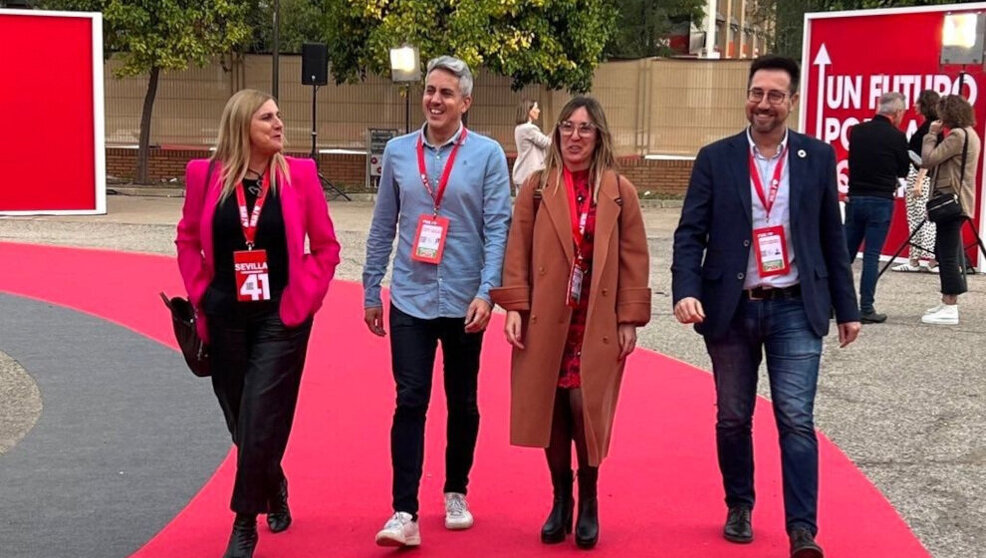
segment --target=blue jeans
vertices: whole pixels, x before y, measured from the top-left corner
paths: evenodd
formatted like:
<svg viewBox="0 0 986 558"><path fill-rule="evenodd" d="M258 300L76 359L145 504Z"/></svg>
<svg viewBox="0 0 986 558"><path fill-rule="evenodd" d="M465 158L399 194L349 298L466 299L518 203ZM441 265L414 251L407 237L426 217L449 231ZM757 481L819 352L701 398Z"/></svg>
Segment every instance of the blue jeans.
<svg viewBox="0 0 986 558"><path fill-rule="evenodd" d="M724 338L705 341L712 361L717 400L716 434L718 459L728 507L745 506L752 509L755 501L752 432L752 418L756 401L758 370L765 351L774 413L780 442L786 527L788 531L802 527L817 533L818 449L813 420L813 411L822 341L811 329L801 299L742 301Z"/></svg>
<svg viewBox="0 0 986 558"><path fill-rule="evenodd" d="M862 273L860 281L860 309L863 314L874 313L874 299L878 273L879 259L890 225L894 207L894 200L871 196L851 196L847 205L845 231L850 262L854 261L861 245L865 239Z"/></svg>

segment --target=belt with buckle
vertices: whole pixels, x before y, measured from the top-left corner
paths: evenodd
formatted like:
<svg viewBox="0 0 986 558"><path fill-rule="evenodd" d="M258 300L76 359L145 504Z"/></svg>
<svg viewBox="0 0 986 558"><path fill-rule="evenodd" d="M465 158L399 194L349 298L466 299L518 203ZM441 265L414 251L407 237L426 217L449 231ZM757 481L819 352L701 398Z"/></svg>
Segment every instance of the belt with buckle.
<svg viewBox="0 0 986 558"><path fill-rule="evenodd" d="M764 300L791 299L800 298L801 294L800 285L796 284L789 287L780 288L760 287L744 290L744 294L747 299L755 301Z"/></svg>

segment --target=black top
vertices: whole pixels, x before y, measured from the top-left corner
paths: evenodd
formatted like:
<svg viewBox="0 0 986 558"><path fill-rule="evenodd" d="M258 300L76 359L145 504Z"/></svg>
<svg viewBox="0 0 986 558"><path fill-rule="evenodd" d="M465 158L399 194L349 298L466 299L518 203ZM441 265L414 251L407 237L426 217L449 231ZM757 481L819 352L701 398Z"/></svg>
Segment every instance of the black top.
<svg viewBox="0 0 986 558"><path fill-rule="evenodd" d="M871 121L858 124L850 129L849 144L849 196L872 196L892 199L895 191L899 185L897 179L906 177L909 170L908 144L905 134L894 126L886 116L876 115Z"/></svg>
<svg viewBox="0 0 986 558"><path fill-rule="evenodd" d="M238 311L237 306L245 305L258 310L267 310L274 308L288 281L288 259L285 230L279 195L273 189L268 194L258 222L254 249L264 249L267 253L271 298L270 302L263 301L238 303L233 262L233 252L247 249L240 218L237 198L234 192L218 205L213 218L213 246L215 274L203 302L203 308L206 314L230 314ZM253 209L260 190L259 180L243 179L248 215Z"/></svg>
<svg viewBox="0 0 986 558"><path fill-rule="evenodd" d="M931 120L926 119L912 135L908 143L908 150L915 152L920 158L922 151L923 138L930 130ZM938 135L938 143L940 143L944 136L941 132Z"/></svg>

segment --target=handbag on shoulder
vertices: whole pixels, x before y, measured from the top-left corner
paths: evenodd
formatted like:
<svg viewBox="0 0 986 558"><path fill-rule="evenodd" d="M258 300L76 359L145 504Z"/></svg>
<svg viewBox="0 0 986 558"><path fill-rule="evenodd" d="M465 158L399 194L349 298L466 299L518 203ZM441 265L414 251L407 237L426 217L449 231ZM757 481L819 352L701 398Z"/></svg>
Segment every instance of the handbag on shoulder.
<svg viewBox="0 0 986 558"><path fill-rule="evenodd" d="M953 193L938 192L926 203L926 208L928 216L928 220L934 223L946 222L961 217L962 213L962 209L957 195Z"/></svg>
<svg viewBox="0 0 986 558"><path fill-rule="evenodd" d="M197 330L197 319L195 309L187 298L179 297L169 297L162 291L160 295L171 315L174 333L187 365L193 374L198 377L207 377L211 375L211 363L208 351L208 347L199 336ZM215 160L210 160L203 187L203 201L207 196L210 181L215 165Z"/></svg>
<svg viewBox="0 0 986 558"><path fill-rule="evenodd" d="M180 297L170 298L162 291L160 295L171 314L174 333L187 365L193 374L198 377L207 377L211 375L211 364L207 346L199 336L196 328L197 322L194 308L186 298Z"/></svg>
<svg viewBox="0 0 986 558"><path fill-rule="evenodd" d="M957 193L941 192L935 191L926 203L926 209L929 221L935 223L951 221L962 216L962 207ZM961 161L960 179L958 185L954 186L953 191L960 192L964 181L964 176L968 150L968 133L963 130L965 137Z"/></svg>

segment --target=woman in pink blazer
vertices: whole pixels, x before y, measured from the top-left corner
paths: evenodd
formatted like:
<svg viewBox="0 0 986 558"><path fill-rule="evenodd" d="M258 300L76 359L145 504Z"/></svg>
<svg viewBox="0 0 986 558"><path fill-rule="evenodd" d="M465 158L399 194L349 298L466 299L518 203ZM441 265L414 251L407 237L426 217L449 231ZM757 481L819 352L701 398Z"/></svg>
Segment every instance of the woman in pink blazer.
<svg viewBox="0 0 986 558"><path fill-rule="evenodd" d="M320 307L339 260L339 247L313 160L284 157L283 126L275 99L257 90L241 90L230 98L223 111L215 156L210 159L193 160L187 165L185 201L176 239L179 266L190 300L197 310L199 333L210 348L213 387L237 449L237 468L230 508L237 514L224 558L251 558L257 541L256 515L264 513L271 532L281 532L292 523L287 500L287 480L280 465L291 429L314 314ZM305 237L309 240L310 253L305 253Z"/></svg>

